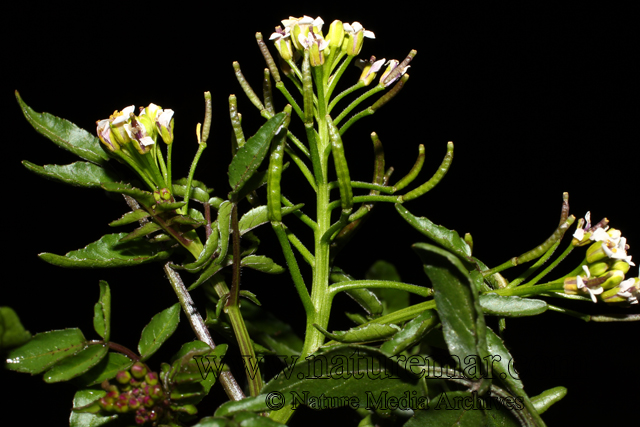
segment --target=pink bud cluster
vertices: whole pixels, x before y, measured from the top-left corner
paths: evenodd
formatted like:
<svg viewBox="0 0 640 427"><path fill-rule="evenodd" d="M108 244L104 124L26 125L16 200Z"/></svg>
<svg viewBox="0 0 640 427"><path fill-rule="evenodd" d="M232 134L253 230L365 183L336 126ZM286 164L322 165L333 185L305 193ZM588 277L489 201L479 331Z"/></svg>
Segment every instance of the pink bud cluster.
<svg viewBox="0 0 640 427"><path fill-rule="evenodd" d="M137 362L127 371L121 371L117 373L114 385L107 380L101 386L107 391L106 395L99 400L99 404L104 411L109 412L122 413L135 412L135 421L138 425L158 421L168 403L162 386L159 382L157 373L149 371L147 367L141 362Z"/></svg>

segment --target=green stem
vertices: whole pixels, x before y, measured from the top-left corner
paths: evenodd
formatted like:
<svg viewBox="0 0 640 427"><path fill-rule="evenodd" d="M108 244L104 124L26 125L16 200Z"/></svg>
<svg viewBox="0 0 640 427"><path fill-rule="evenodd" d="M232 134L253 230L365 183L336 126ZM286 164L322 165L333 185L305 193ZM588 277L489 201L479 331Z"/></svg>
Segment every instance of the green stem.
<svg viewBox="0 0 640 427"><path fill-rule="evenodd" d="M356 289L371 288L381 288L401 290L416 294L427 298L433 294L433 290L430 288L423 287L410 284L392 281L376 280L356 280L354 281L345 281L334 284L329 287L329 291L332 297L339 292Z"/></svg>
<svg viewBox="0 0 640 427"><path fill-rule="evenodd" d="M197 152L192 162L187 181L186 190L186 197L184 198L185 204L181 209L180 207L180 212L185 215L188 215L188 205L189 203L193 178L194 173L202 153L207 146L206 142L200 142Z"/></svg>

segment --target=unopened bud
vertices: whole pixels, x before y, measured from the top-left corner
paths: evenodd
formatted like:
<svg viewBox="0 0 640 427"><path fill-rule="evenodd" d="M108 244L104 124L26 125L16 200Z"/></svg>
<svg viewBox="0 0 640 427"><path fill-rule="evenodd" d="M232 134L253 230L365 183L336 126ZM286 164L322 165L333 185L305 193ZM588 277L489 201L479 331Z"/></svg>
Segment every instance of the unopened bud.
<svg viewBox="0 0 640 427"><path fill-rule="evenodd" d="M334 20L329 27L329 31L326 38L329 42L330 48L341 48L343 42L344 36L344 27L342 22L338 20Z"/></svg>
<svg viewBox="0 0 640 427"><path fill-rule="evenodd" d="M132 375L137 379L142 379L147 373L148 372L146 367L143 363L139 362L135 362L131 367L130 370Z"/></svg>
<svg viewBox="0 0 640 427"><path fill-rule="evenodd" d="M606 279L602 285L603 289L610 289L618 285L624 280L625 276L623 272L619 270L612 270L605 275Z"/></svg>
<svg viewBox="0 0 640 427"><path fill-rule="evenodd" d="M116 380L121 384L128 384L131 379L131 375L129 372L125 371L119 371L116 376Z"/></svg>

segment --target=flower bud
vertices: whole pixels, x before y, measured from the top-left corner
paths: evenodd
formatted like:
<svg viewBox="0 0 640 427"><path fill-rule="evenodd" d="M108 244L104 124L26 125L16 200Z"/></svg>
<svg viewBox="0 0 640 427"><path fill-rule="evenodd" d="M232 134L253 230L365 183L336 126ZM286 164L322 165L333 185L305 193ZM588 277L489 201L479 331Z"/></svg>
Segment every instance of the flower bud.
<svg viewBox="0 0 640 427"><path fill-rule="evenodd" d="M607 303L638 304L638 295L640 295L640 279L636 278L630 278L620 283L619 286L613 288L603 293L600 297Z"/></svg>
<svg viewBox="0 0 640 427"><path fill-rule="evenodd" d="M606 290L614 287L621 283L625 279L625 275L622 271L618 270L612 270L605 275L606 280L600 285Z"/></svg>
<svg viewBox="0 0 640 427"><path fill-rule="evenodd" d="M597 241L590 246L587 250L586 256L588 264L592 264L608 257L602 248L603 242L601 241Z"/></svg>
<svg viewBox="0 0 640 427"><path fill-rule="evenodd" d="M118 144L122 145L131 142L131 128L130 117L134 110L134 106L130 105L119 112L117 110L110 116L109 121L113 137Z"/></svg>
<svg viewBox="0 0 640 427"><path fill-rule="evenodd" d="M366 87L372 82L376 75L376 74L384 64L385 60L384 58L380 60L376 61L375 56L371 56L370 60L359 61L356 65L362 68L362 73L359 80L363 82Z"/></svg>
<svg viewBox="0 0 640 427"><path fill-rule="evenodd" d="M133 377L137 379L142 379L147 373L148 372L146 367L143 363L139 362L136 362L131 366L130 371Z"/></svg>
<svg viewBox="0 0 640 427"><path fill-rule="evenodd" d="M342 22L338 20L334 20L329 27L329 31L326 37L328 41L331 48L341 48L343 42L344 36L344 27Z"/></svg>
<svg viewBox="0 0 640 427"><path fill-rule="evenodd" d="M125 371L119 371L116 376L116 380L121 384L128 384L131 379L131 375L129 372Z"/></svg>
<svg viewBox="0 0 640 427"><path fill-rule="evenodd" d="M97 134L101 142L111 151L115 152L120 150L120 147L112 133L109 123L109 119L105 119L97 122Z"/></svg>
<svg viewBox="0 0 640 427"><path fill-rule="evenodd" d="M364 36L365 37L374 39L375 37L374 33L370 31L364 29L360 23L356 21L351 24L345 23L343 24L343 28L345 32L346 38L346 44L342 46L344 50L345 49L348 56L355 56L359 54L361 50L363 43Z"/></svg>
<svg viewBox="0 0 640 427"><path fill-rule="evenodd" d="M174 138L174 134L173 130L174 126L174 121L173 117L174 111L170 109L166 109L161 111L159 115L156 117L155 121L157 132L161 137L164 142L168 145L172 144Z"/></svg>
<svg viewBox="0 0 640 427"><path fill-rule="evenodd" d="M158 382L158 374L154 372L148 372L145 377L145 381L148 385L153 386L157 384Z"/></svg>
<svg viewBox="0 0 640 427"><path fill-rule="evenodd" d="M607 262L602 261L589 265L590 274L596 277L597 277L605 273L609 268L609 263Z"/></svg>
<svg viewBox="0 0 640 427"><path fill-rule="evenodd" d="M156 134L155 126L151 120L145 115L138 117L132 117L131 122L131 139L138 152L141 154L145 154L149 152L152 146L155 142L152 136ZM150 133L150 128L153 131Z"/></svg>
<svg viewBox="0 0 640 427"><path fill-rule="evenodd" d="M627 262L623 260L611 260L613 261L611 264L610 268L613 270L617 270L621 271L626 274L629 270L631 265Z"/></svg>

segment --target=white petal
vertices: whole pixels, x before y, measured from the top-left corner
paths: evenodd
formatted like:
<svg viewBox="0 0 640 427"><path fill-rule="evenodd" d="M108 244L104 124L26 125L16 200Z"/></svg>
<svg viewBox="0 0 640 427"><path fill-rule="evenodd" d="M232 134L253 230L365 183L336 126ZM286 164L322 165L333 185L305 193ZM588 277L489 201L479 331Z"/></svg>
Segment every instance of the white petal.
<svg viewBox="0 0 640 427"><path fill-rule="evenodd" d="M139 142L144 146L147 146L152 145L155 143L153 139L151 137L147 136L141 138Z"/></svg>
<svg viewBox="0 0 640 427"><path fill-rule="evenodd" d="M306 15L302 17L304 18L299 19L298 22L299 25L304 24L313 24L314 20L314 19Z"/></svg>
<svg viewBox="0 0 640 427"><path fill-rule="evenodd" d="M363 28L361 24L358 22L356 21L351 24L351 25L353 29L356 33L362 30L363 30Z"/></svg>
<svg viewBox="0 0 640 427"><path fill-rule="evenodd" d="M599 228L591 235L590 240L595 241L606 241L610 240L610 237L604 229L600 228Z"/></svg>
<svg viewBox="0 0 640 427"><path fill-rule="evenodd" d="M375 35L372 31L366 30L364 32L364 37L370 38L371 39L375 39Z"/></svg>
<svg viewBox="0 0 640 427"><path fill-rule="evenodd" d="M165 109L159 116L157 120L160 125L166 127L168 127L170 123L172 117L174 113L174 111L170 109Z"/></svg>
<svg viewBox="0 0 640 427"><path fill-rule="evenodd" d="M354 32L354 30L351 26L351 25L345 22L344 24L343 22L343 28L345 32Z"/></svg>
<svg viewBox="0 0 640 427"><path fill-rule="evenodd" d="M584 237L585 232L584 231L581 227L574 232L573 237L577 239L578 241L582 241L582 240Z"/></svg>
<svg viewBox="0 0 640 427"><path fill-rule="evenodd" d="M583 271L585 271L587 279L588 278L590 278L590 274L589 267L587 265L583 265L582 267Z"/></svg>

